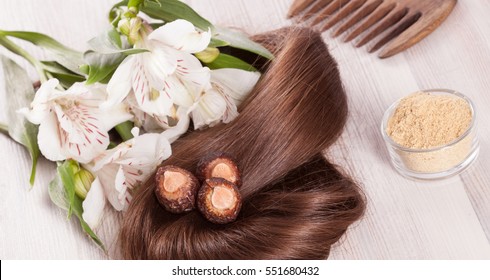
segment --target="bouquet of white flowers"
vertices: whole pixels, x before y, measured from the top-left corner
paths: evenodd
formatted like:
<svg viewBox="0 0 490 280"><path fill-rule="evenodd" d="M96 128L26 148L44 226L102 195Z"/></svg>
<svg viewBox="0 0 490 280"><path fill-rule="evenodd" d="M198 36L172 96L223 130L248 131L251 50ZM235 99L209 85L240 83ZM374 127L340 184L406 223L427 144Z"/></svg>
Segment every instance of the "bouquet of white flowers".
<svg viewBox="0 0 490 280"><path fill-rule="evenodd" d="M102 211L108 201L117 212L126 209L131 201L132 193L149 178L159 164L172 155L171 143L188 131L190 125L194 129L204 129L221 122L228 123L238 115L237 107L259 79L260 73L250 64L223 51L238 48L272 60L272 54L263 47L250 40L242 33L213 25L179 0L127 0L116 4L111 10L109 16L112 28L89 41L90 49L82 53L69 48L45 35L33 32L0 30L0 44L12 52L25 58L38 71L40 83L32 83L23 69L7 57L1 56L5 81L6 109L9 119L0 124L0 130L27 148L32 158L31 185L34 181L37 161L40 154L57 164L57 175L49 185L48 191L53 202L78 218L83 229L100 247L105 248L93 230L100 224ZM50 52L54 60L46 61L38 60L14 43L9 37L26 40Z"/></svg>

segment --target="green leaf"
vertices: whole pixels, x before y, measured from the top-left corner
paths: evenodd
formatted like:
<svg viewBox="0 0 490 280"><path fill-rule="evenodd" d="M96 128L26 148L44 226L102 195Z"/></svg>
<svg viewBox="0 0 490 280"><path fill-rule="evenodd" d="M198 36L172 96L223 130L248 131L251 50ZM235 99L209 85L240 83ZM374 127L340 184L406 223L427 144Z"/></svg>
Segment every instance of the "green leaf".
<svg viewBox="0 0 490 280"><path fill-rule="evenodd" d="M70 205L67 198L66 192L61 181L59 174L56 174L55 178L49 183L48 189L48 193L52 202L57 206L62 209L66 211L68 211Z"/></svg>
<svg viewBox="0 0 490 280"><path fill-rule="evenodd" d="M102 54L92 51L87 51L84 56L87 63L89 67L89 72L86 83L88 85L98 82L107 81L112 75L122 61L123 61L125 57L122 53L110 54Z"/></svg>
<svg viewBox="0 0 490 280"><path fill-rule="evenodd" d="M140 53L149 51L144 49L124 49L128 44L122 41L120 34L114 28L90 40L89 43L91 49L84 54L84 58L88 66L82 65L79 69L84 72L87 71L88 75L86 84L92 84L97 82L106 83L108 82L114 72L127 55Z"/></svg>
<svg viewBox="0 0 490 280"><path fill-rule="evenodd" d="M208 46L209 47L223 47L228 46L231 44L225 41L214 38L211 38L211 40Z"/></svg>
<svg viewBox="0 0 490 280"><path fill-rule="evenodd" d="M145 1L144 5L139 10L143 12L149 16L155 19L160 19L166 22L170 22L179 19L184 19L190 22L195 26L201 30L206 31L209 29L213 30L214 28L212 24L208 21L202 17L190 7L186 4L180 1L176 0L158 0L158 4L157 1Z"/></svg>
<svg viewBox="0 0 490 280"><path fill-rule="evenodd" d="M78 163L72 160L66 160L64 163L58 166L57 171L60 177L62 183L64 187L68 204L68 218L70 218L74 209L73 208L75 201L75 184L74 177L76 172L78 172Z"/></svg>
<svg viewBox="0 0 490 280"><path fill-rule="evenodd" d="M0 30L0 35L12 36L20 39L28 41L51 52L55 56L55 60L62 65L68 69L80 75L79 66L83 64L83 57L82 53L74 50L63 45L52 38L46 35L39 33L34 32L18 31L6 31Z"/></svg>
<svg viewBox="0 0 490 280"><path fill-rule="evenodd" d="M242 60L233 56L221 53L219 55L213 62L205 64L207 66L211 69L230 68L235 68L250 71L257 71L257 69L253 67L253 66Z"/></svg>
<svg viewBox="0 0 490 280"><path fill-rule="evenodd" d="M68 88L77 82L81 82L85 80L85 77L77 74L69 70L60 64L54 61L41 61L42 64L45 70L51 73L52 76L60 81L61 86L65 87L63 88Z"/></svg>
<svg viewBox="0 0 490 280"><path fill-rule="evenodd" d="M20 67L20 66L10 59L2 55L0 55L3 68L3 72L5 84L3 91L6 97L6 102L4 110L7 112L8 132L12 139L26 147L29 152L32 159L32 164L30 180L30 184L33 185L35 178L37 162L40 153L37 141L38 127L35 125L27 121L25 117L17 113L17 110L24 107L29 107L34 97L34 90L31 82L25 70Z"/></svg>
<svg viewBox="0 0 490 280"><path fill-rule="evenodd" d="M120 35L115 28L113 28L106 32L105 32L98 36L91 39L88 43L92 51L96 52L100 54L116 54L121 53L127 55L135 54L144 52L148 52L148 50L144 49L127 48L123 48L123 42Z"/></svg>
<svg viewBox="0 0 490 280"><path fill-rule="evenodd" d="M83 219L83 201L76 195L73 202L71 205L67 196L66 189L63 185L61 177L59 172L55 177L50 183L48 187L48 192L51 199L53 203L63 210L68 211L71 206L75 215L79 220L81 226L85 233L87 233L96 244L105 251L105 248L103 243Z"/></svg>
<svg viewBox="0 0 490 280"><path fill-rule="evenodd" d="M215 30L213 38L216 40L227 42L232 47L245 50L262 56L268 59L272 60L274 57L272 53L264 47L248 38L246 34L228 28L215 26Z"/></svg>

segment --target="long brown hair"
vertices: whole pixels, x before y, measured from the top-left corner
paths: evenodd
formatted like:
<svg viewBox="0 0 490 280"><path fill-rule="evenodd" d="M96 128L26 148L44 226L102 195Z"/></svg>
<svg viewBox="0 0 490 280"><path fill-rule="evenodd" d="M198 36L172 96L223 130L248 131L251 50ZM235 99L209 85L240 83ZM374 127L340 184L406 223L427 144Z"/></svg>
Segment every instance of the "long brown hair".
<svg viewBox="0 0 490 280"><path fill-rule="evenodd" d="M242 186L240 190L243 201L243 207L236 221L225 225L218 225L208 222L196 211L180 215L167 212L159 205L154 193L154 177L138 190L124 218L120 236L120 241L124 258L133 259L322 259L328 256L331 245L339 239L350 225L360 217L364 210L364 199L357 185L322 157L321 153L337 139L343 129L347 116L347 103L336 63L329 53L319 34L308 29L298 28L287 28L254 38L269 47L276 55L275 60L265 67L265 72L253 91L240 107L240 115L230 124L217 126L206 130L193 132L173 144L173 155L163 164L172 164L194 171L198 160L211 151L223 151L235 157L242 171Z"/></svg>

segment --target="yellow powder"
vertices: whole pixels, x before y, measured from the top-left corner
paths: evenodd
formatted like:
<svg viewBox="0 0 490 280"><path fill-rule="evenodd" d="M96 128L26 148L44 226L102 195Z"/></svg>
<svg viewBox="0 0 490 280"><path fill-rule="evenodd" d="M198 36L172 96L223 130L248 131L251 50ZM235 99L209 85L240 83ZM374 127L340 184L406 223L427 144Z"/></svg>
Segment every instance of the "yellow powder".
<svg viewBox="0 0 490 280"><path fill-rule="evenodd" d="M395 111L389 120L386 131L393 141L402 146L415 149L427 149L445 145L453 141L466 132L470 125L472 120L472 112L468 102L461 98L456 96L444 95L434 95L424 92L417 92L402 99L399 103Z"/></svg>
<svg viewBox="0 0 490 280"><path fill-rule="evenodd" d="M459 138L470 128L473 116L472 109L466 100L457 96L448 94L433 94L425 92L418 92L408 96L400 101L387 122L385 132L392 140L401 146L412 149L416 149L417 151L404 150L390 145L390 154L396 168L400 170L406 170L415 174L439 174L445 177L444 172L452 172L463 168L476 157L478 144L476 130L472 130L462 139L450 145L447 145ZM431 177L419 177L419 175L412 175L418 178L433 178Z"/></svg>

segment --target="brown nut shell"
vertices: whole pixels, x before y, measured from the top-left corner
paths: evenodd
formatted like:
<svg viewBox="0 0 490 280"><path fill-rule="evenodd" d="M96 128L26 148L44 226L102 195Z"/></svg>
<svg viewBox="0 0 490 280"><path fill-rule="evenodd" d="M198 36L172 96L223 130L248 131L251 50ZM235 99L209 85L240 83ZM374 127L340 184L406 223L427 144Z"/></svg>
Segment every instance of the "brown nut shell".
<svg viewBox="0 0 490 280"><path fill-rule="evenodd" d="M235 221L240 211L242 204L242 200L241 195L236 185L228 181L221 178L206 179L199 191L197 197L197 207L204 217L209 221L216 224L226 224Z"/></svg>
<svg viewBox="0 0 490 280"><path fill-rule="evenodd" d="M172 213L183 213L195 209L196 197L199 187L199 183L196 177L190 172L182 168L175 166L169 165L167 166L159 167L155 176L156 183L155 194L160 204L168 211Z"/></svg>
<svg viewBox="0 0 490 280"><path fill-rule="evenodd" d="M214 178L222 178L230 182L231 182L237 186L241 186L241 174L234 158L227 154L223 152L214 152L209 154L200 160L198 164L196 174L199 180L203 182L207 179Z"/></svg>

